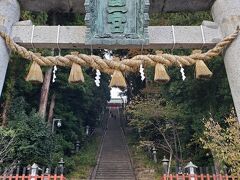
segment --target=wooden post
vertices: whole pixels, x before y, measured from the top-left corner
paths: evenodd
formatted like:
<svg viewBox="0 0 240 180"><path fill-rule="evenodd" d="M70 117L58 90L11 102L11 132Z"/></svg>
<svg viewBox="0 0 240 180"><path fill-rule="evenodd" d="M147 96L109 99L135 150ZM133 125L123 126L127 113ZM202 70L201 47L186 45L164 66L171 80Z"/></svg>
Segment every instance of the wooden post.
<svg viewBox="0 0 240 180"><path fill-rule="evenodd" d="M42 169L41 178L41 180L44 180L45 168L44 166Z"/></svg>
<svg viewBox="0 0 240 180"><path fill-rule="evenodd" d="M164 174L163 179L163 180L167 180L166 174Z"/></svg>
<svg viewBox="0 0 240 180"><path fill-rule="evenodd" d="M0 3L0 30L5 32L9 34L11 33L11 29L13 25L14 24L19 21L20 15L20 8L17 0L1 0ZM6 46L4 41L0 37L0 61L1 59L0 68L0 96L2 91L2 90L5 79L9 58L9 52Z"/></svg>
<svg viewBox="0 0 240 180"><path fill-rule="evenodd" d="M13 170L11 169L10 171L9 180L12 180L13 178Z"/></svg>
<svg viewBox="0 0 240 180"><path fill-rule="evenodd" d="M228 174L225 174L225 180L226 180L230 179L228 178Z"/></svg>
<svg viewBox="0 0 240 180"><path fill-rule="evenodd" d="M32 180L38 180L38 176L39 178L38 173L39 169L38 168L40 167L37 167L36 170L36 172L34 176L32 176L34 177L30 179Z"/></svg>
<svg viewBox="0 0 240 180"><path fill-rule="evenodd" d="M64 180L64 177L62 173L60 176L60 180Z"/></svg>
<svg viewBox="0 0 240 180"><path fill-rule="evenodd" d="M41 180L44 180L44 173L42 173L41 176Z"/></svg>
<svg viewBox="0 0 240 180"><path fill-rule="evenodd" d="M203 168L201 166L200 169L200 179L203 180L204 180L203 172Z"/></svg>
<svg viewBox="0 0 240 180"><path fill-rule="evenodd" d="M51 168L49 166L49 169L48 180L52 179L51 178Z"/></svg>
<svg viewBox="0 0 240 180"><path fill-rule="evenodd" d="M16 176L15 175L15 180L18 180L19 179L19 175L20 167L17 167Z"/></svg>
<svg viewBox="0 0 240 180"><path fill-rule="evenodd" d="M216 174L213 173L212 177L213 175L213 180L216 180Z"/></svg>
<svg viewBox="0 0 240 180"><path fill-rule="evenodd" d="M6 179L6 176L7 168L4 168L3 177L3 179Z"/></svg>
<svg viewBox="0 0 240 180"><path fill-rule="evenodd" d="M223 180L222 174L219 174L219 180Z"/></svg>
<svg viewBox="0 0 240 180"><path fill-rule="evenodd" d="M64 166L61 166L60 169L60 180L64 180Z"/></svg>
<svg viewBox="0 0 240 180"><path fill-rule="evenodd" d="M207 172L206 178L207 176L207 180L210 180L210 176Z"/></svg>
<svg viewBox="0 0 240 180"><path fill-rule="evenodd" d="M196 174L195 173L194 178L196 180L198 180L198 175Z"/></svg>
<svg viewBox="0 0 240 180"><path fill-rule="evenodd" d="M26 168L24 166L22 176L22 180L25 180Z"/></svg>
<svg viewBox="0 0 240 180"><path fill-rule="evenodd" d="M57 168L56 166L54 173L54 180L57 180Z"/></svg>
<svg viewBox="0 0 240 180"><path fill-rule="evenodd" d="M183 172L182 179L185 180L185 174Z"/></svg>

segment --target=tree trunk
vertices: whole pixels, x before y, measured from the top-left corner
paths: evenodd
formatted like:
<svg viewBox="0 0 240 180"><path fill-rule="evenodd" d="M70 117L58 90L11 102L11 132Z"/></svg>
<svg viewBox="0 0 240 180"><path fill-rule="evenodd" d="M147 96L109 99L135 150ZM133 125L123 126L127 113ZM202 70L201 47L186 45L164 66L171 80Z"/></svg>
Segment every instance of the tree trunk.
<svg viewBox="0 0 240 180"><path fill-rule="evenodd" d="M8 121L8 117L9 109L11 108L11 104L12 100L14 97L15 86L16 78L16 69L20 67L15 63L17 62L11 62L11 67L9 69L9 78L7 78L6 83L5 82L6 86L4 93L4 103L2 105L3 109L1 118L2 122L2 127L7 127Z"/></svg>
<svg viewBox="0 0 240 180"><path fill-rule="evenodd" d="M39 108L39 113L42 118L45 118L46 114L47 103L48 101L49 89L51 81L52 69L53 68L49 68L46 72L44 77L43 86L42 84L41 94Z"/></svg>
<svg viewBox="0 0 240 180"><path fill-rule="evenodd" d="M175 151L175 159L177 166L178 167L179 167L179 163L178 148L177 142L176 127L175 122L172 122L173 130L174 145Z"/></svg>
<svg viewBox="0 0 240 180"><path fill-rule="evenodd" d="M39 108L39 113L41 117L45 119L46 115L46 112L48 100L49 90L51 81L52 73L52 68L49 68L46 72L44 78L43 85L42 85L40 101ZM52 22L53 20L53 25L56 25L56 15L55 13L51 16L53 17ZM54 49L52 49L52 56L54 56Z"/></svg>
<svg viewBox="0 0 240 180"><path fill-rule="evenodd" d="M4 104L3 105L2 121L2 127L7 127L8 122L7 118L8 119L7 115L10 107L10 100L11 102L10 98L7 98Z"/></svg>
<svg viewBox="0 0 240 180"><path fill-rule="evenodd" d="M56 97L55 93L54 93L51 98L50 108L49 109L48 120L48 124L51 126L54 113L55 103Z"/></svg>

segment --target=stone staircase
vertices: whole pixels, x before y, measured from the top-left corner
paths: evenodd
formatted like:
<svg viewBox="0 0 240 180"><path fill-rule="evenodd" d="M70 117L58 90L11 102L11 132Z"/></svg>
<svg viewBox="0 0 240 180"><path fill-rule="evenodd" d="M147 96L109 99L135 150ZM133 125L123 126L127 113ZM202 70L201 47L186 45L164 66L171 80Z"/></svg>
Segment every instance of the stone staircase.
<svg viewBox="0 0 240 180"><path fill-rule="evenodd" d="M117 110L116 112L112 112L113 116L109 116L107 128L104 136L102 146L99 155L98 159L97 166L96 166L91 179L94 180L136 180L129 155L127 144L125 140L125 137L121 128L119 118Z"/></svg>

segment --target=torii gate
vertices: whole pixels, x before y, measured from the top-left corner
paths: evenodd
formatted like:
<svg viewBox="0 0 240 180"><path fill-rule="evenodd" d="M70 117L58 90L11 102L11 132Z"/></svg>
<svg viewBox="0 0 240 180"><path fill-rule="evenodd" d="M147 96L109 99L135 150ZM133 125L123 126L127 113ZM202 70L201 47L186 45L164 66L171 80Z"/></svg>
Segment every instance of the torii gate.
<svg viewBox="0 0 240 180"><path fill-rule="evenodd" d="M204 21L202 26L178 26L173 28L170 26L149 27L149 45L144 46L144 48L151 48L155 49L160 48L171 48L175 45L175 48L201 48L204 44L204 47L211 48L225 36L233 32L240 23L240 0L215 0L211 10L214 22ZM35 48L63 48L67 49L80 48L90 48L90 46L85 44L85 38L86 27L82 26L38 26L34 27L34 34L32 34L33 30L33 27L30 21L19 22L20 12L20 7L17 0L0 0L0 30L6 32L11 35L15 42L30 49L34 43ZM240 76L240 64L239 60L240 56L240 37L238 37L225 52L224 59L226 69L229 82L234 103L238 117L240 117L240 82L238 79ZM9 58L9 53L4 41L0 37L0 57L1 61L0 66L0 94L1 94L3 86ZM131 45L125 46L121 45L101 46L93 46L93 48L123 48L136 47L136 45ZM26 2L26 0L21 0L20 2Z"/></svg>

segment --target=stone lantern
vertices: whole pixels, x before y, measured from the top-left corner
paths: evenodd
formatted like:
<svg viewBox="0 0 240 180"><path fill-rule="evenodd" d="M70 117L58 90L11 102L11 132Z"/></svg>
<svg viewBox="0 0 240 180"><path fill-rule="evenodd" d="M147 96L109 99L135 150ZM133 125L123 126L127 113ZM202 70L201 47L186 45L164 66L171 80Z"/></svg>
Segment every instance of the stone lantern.
<svg viewBox="0 0 240 180"><path fill-rule="evenodd" d="M153 152L153 154L154 162L157 163L157 151L154 145L152 150Z"/></svg>
<svg viewBox="0 0 240 180"><path fill-rule="evenodd" d="M195 174L195 169L197 168L199 168L195 165L190 161L187 165L188 166L184 166L186 167L184 168L189 170L189 174L191 175L191 180L195 180L194 176Z"/></svg>
<svg viewBox="0 0 240 180"><path fill-rule="evenodd" d="M44 173L44 179L42 180L49 180L49 178L47 177L50 173L50 169L48 168L47 167Z"/></svg>
<svg viewBox="0 0 240 180"><path fill-rule="evenodd" d="M61 174L65 173L63 172L64 170L64 165L65 163L63 158L62 157L58 163L61 173Z"/></svg>
<svg viewBox="0 0 240 180"><path fill-rule="evenodd" d="M141 128L138 128L139 139L140 138L142 138L141 133Z"/></svg>
<svg viewBox="0 0 240 180"><path fill-rule="evenodd" d="M164 170L164 174L167 174L168 173L168 169L169 161L164 155L164 157L162 161L163 168Z"/></svg>
<svg viewBox="0 0 240 180"><path fill-rule="evenodd" d="M75 144L76 152L79 152L80 148L80 141L78 139Z"/></svg>
<svg viewBox="0 0 240 180"><path fill-rule="evenodd" d="M90 125L89 127L87 124L86 129L86 134L88 137L89 133Z"/></svg>
<svg viewBox="0 0 240 180"><path fill-rule="evenodd" d="M64 161L62 157L58 163L59 167L64 167L65 162Z"/></svg>
<svg viewBox="0 0 240 180"><path fill-rule="evenodd" d="M35 177L33 177L38 175L38 170L39 168L37 164L36 163L32 163L34 164L31 166L31 176L32 176L31 180L35 180Z"/></svg>

